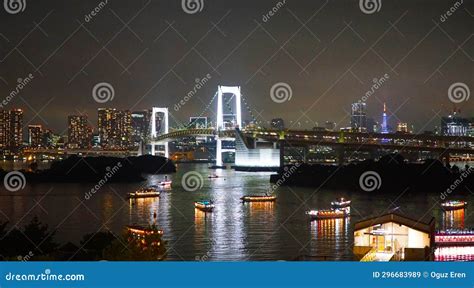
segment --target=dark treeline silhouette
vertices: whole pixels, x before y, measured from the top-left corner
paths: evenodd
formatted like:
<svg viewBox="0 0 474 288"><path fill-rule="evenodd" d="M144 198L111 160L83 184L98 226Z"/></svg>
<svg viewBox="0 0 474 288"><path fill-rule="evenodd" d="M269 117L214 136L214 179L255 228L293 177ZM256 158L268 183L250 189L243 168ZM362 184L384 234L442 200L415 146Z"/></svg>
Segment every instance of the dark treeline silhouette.
<svg viewBox="0 0 474 288"><path fill-rule="evenodd" d="M36 170L34 165L30 171L21 171L25 176L28 182L97 182L105 178L109 182L135 182L144 181L142 174L172 173L176 171L175 165L165 157L147 155L145 156L121 158L115 157L87 157L73 156L61 161L53 162L50 169L42 170ZM8 173L0 169L0 177L3 177Z"/></svg>
<svg viewBox="0 0 474 288"><path fill-rule="evenodd" d="M391 154L380 158L378 161L370 160L366 160L358 163L341 166L317 165L301 164L298 168L287 166L276 174L271 176L271 182L276 184L279 179L284 179L281 185L336 189L344 189L352 191L364 191L361 187L359 180L364 172L371 171L376 172L380 177L380 187L371 193L379 192L398 193L404 192L409 193L444 193L446 199L455 194L463 193L467 194L468 189L474 189L474 167L459 167L452 165L444 165L440 161L430 159L421 164L413 163L408 163L400 154ZM295 171L290 174L289 171Z"/></svg>
<svg viewBox="0 0 474 288"><path fill-rule="evenodd" d="M49 229L47 225L42 224L35 216L31 222L22 228L10 227L7 222L0 222L0 261L97 261L101 260L118 261L151 261L164 260L166 256L166 252L165 243L158 234L146 236L142 238L133 237L130 233L126 231L121 235L115 235L108 231L88 234L83 237L78 246L70 242L60 245L54 239L56 232Z"/></svg>

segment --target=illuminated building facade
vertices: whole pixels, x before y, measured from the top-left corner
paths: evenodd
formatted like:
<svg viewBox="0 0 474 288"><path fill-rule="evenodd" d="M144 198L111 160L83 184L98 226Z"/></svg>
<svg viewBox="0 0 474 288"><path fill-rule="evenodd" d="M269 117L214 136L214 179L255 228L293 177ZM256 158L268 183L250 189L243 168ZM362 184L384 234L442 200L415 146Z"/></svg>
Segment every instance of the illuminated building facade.
<svg viewBox="0 0 474 288"><path fill-rule="evenodd" d="M351 127L353 131L362 132L366 132L367 130L367 104L364 102L360 101L352 104L351 115Z"/></svg>
<svg viewBox="0 0 474 288"><path fill-rule="evenodd" d="M98 129L100 140L101 145L103 148L114 149L126 149L130 147L132 142L131 112L126 110L118 110L114 108L98 108Z"/></svg>
<svg viewBox="0 0 474 288"><path fill-rule="evenodd" d="M88 124L87 116L83 115L72 115L68 117L68 147L75 149L79 148L82 149L90 148L91 145L92 129Z"/></svg>
<svg viewBox="0 0 474 288"><path fill-rule="evenodd" d="M382 122L381 133L386 134L390 133L389 132L388 125L388 119L386 107L386 105L384 102L384 108L382 118Z"/></svg>
<svg viewBox="0 0 474 288"><path fill-rule="evenodd" d="M460 117L455 113L452 114L447 117L442 117L441 120L441 132L443 136L467 136L470 124L470 120Z"/></svg>
<svg viewBox="0 0 474 288"><path fill-rule="evenodd" d="M140 143L144 142L147 137L149 133L150 128L151 112L146 110L142 111L136 111L131 113L132 140L131 138L133 147L139 147Z"/></svg>
<svg viewBox="0 0 474 288"><path fill-rule="evenodd" d="M402 133L408 133L408 124L403 122L399 122L397 125L397 132Z"/></svg>
<svg viewBox="0 0 474 288"><path fill-rule="evenodd" d="M23 143L23 111L20 109L15 109L8 111L0 110L0 146L4 149L9 149L14 151L20 149Z"/></svg>
<svg viewBox="0 0 474 288"><path fill-rule="evenodd" d="M37 148L42 146L43 142L43 130L41 125L28 125L28 141L29 147L33 148Z"/></svg>
<svg viewBox="0 0 474 288"><path fill-rule="evenodd" d="M354 255L362 260L373 261L377 261L404 260L408 261L421 260L430 260L432 257L430 248L434 246L434 234L435 228L434 217L427 222L422 222L416 219L412 219L396 213L390 213L374 218L366 219L356 223L354 229Z"/></svg>

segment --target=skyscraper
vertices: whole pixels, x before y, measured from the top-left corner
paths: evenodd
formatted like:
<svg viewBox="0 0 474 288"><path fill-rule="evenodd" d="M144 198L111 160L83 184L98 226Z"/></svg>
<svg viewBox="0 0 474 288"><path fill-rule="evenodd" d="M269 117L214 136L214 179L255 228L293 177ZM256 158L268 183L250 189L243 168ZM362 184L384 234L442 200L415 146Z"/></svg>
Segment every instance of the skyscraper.
<svg viewBox="0 0 474 288"><path fill-rule="evenodd" d="M387 134L389 133L388 124L388 118L386 109L386 105L384 102L384 108L382 118L382 122L381 133L383 134Z"/></svg>
<svg viewBox="0 0 474 288"><path fill-rule="evenodd" d="M469 120L465 118L460 117L457 113L453 113L447 117L442 117L441 120L441 132L443 136L467 136L468 134L469 124Z"/></svg>
<svg viewBox="0 0 474 288"><path fill-rule="evenodd" d="M41 125L28 125L28 144L30 148L37 148L42 146L43 130Z"/></svg>
<svg viewBox="0 0 474 288"><path fill-rule="evenodd" d="M131 145L132 134L131 117L131 112L126 110L125 111L109 108L98 108L98 129L101 145L102 147L112 149L128 149Z"/></svg>
<svg viewBox="0 0 474 288"><path fill-rule="evenodd" d="M142 111L136 111L131 113L132 140L132 145L137 148L143 140L150 134L150 130L151 112L146 110Z"/></svg>
<svg viewBox="0 0 474 288"><path fill-rule="evenodd" d="M7 148L15 151L22 147L23 137L23 111L20 109L14 109L9 111L1 111L0 118L0 144L3 148Z"/></svg>
<svg viewBox="0 0 474 288"><path fill-rule="evenodd" d="M69 148L80 148L85 149L91 147L92 128L88 124L88 119L86 115L72 115L68 117L68 144L67 144Z"/></svg>
<svg viewBox="0 0 474 288"><path fill-rule="evenodd" d="M351 127L353 131L362 132L366 132L367 130L367 104L364 102L360 101L352 104L351 115Z"/></svg>

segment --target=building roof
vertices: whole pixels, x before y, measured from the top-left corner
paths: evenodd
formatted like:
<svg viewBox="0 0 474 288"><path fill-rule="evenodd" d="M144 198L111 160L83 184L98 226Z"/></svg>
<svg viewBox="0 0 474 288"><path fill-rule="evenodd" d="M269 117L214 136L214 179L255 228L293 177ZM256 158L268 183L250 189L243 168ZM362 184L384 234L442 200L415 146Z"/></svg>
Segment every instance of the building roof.
<svg viewBox="0 0 474 288"><path fill-rule="evenodd" d="M364 229L370 227L374 225L383 224L389 222L393 222L404 225L416 230L428 233L434 232L434 217L430 217L429 221L423 220L414 219L401 214L392 212L382 215L362 220L356 223L355 224L354 230L359 230Z"/></svg>

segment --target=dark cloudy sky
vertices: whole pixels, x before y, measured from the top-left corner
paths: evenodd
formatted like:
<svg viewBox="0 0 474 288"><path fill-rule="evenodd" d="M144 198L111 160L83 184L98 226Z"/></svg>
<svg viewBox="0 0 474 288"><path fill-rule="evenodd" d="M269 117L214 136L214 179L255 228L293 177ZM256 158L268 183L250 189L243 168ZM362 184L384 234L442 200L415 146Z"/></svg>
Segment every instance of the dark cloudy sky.
<svg viewBox="0 0 474 288"><path fill-rule="evenodd" d="M195 79L211 75L211 79L178 113L172 110L173 116L182 121L201 112L212 98L219 84L242 86L242 91L258 119L266 121L281 116L287 123L300 121L305 128L329 120L346 127L351 103L360 99L371 87L373 79L388 74L390 79L367 100L370 115L379 120L383 102L387 102L393 125L399 120L414 124L417 130L431 129L438 124L440 115L447 114L453 106L448 97L448 89L452 83L463 82L474 92L474 36L474 0L464 1L444 22L439 18L454 5L454 1L422 0L381 0L380 11L368 15L361 11L358 0L325 1L307 0L288 0L278 12L265 22L263 16L276 5L277 1L247 0L203 0L202 12L189 14L182 10L182 0L110 0L100 12L87 23L85 16L98 5L99 1L72 0L27 1L24 12L9 14L0 6L0 98L4 99L16 86L17 79L32 73L35 77L6 108L20 107L25 109L25 124L43 124L61 133L66 127L66 118L68 114L87 113L95 124L97 107L113 107L136 110L158 106L171 108L194 87ZM92 88L99 82L109 82L115 89L115 99L105 104L99 104L92 98ZM283 103L275 103L270 96L270 87L279 82L287 83L293 90L292 99ZM457 105L465 116L474 117L474 95Z"/></svg>

